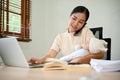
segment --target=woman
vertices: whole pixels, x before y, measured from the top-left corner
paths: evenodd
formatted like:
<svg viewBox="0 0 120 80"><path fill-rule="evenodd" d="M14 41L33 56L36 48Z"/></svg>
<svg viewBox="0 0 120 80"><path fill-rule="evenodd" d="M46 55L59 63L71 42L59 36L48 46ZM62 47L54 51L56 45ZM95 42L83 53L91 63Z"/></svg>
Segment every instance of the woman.
<svg viewBox="0 0 120 80"><path fill-rule="evenodd" d="M93 33L90 30L90 29L85 26L87 21L89 17L89 11L86 7L82 6L78 6L74 8L70 15L70 17L69 26L67 31L56 36L55 40L54 41L52 46L46 55L40 58L33 58L33 57L28 60L30 62L34 64L37 63L35 64L40 63L44 63L47 57L48 58L52 58L56 57L59 52L61 52L64 56L69 54L73 52L74 50L75 45L84 45L88 43L90 39L90 38L94 37ZM69 63L89 63L91 58L95 58L99 59L103 57L105 55L101 52L100 52L96 54L93 54L89 53L88 55L80 57L75 58L69 61Z"/></svg>

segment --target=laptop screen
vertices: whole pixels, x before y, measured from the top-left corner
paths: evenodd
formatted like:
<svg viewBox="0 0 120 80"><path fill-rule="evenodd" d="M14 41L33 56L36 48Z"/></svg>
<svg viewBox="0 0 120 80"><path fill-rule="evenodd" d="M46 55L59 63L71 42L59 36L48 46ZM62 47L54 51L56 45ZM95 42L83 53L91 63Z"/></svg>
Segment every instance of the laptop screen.
<svg viewBox="0 0 120 80"><path fill-rule="evenodd" d="M16 38L12 37L8 38L1 38L0 41L0 55L5 65L9 66L22 67L29 67L24 55L20 47L18 42L17 42Z"/></svg>

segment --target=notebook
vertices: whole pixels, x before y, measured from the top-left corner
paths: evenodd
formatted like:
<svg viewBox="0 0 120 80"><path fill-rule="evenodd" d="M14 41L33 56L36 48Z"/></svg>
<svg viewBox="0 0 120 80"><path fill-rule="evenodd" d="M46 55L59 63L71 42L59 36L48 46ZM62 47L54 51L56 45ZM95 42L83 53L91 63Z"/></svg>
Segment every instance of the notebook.
<svg viewBox="0 0 120 80"><path fill-rule="evenodd" d="M17 38L11 37L8 38L0 38L0 55L3 61L6 66L19 67L31 68L38 67L42 67L45 65L43 64L35 64L31 65L30 63L30 66L26 59L20 46L16 39Z"/></svg>

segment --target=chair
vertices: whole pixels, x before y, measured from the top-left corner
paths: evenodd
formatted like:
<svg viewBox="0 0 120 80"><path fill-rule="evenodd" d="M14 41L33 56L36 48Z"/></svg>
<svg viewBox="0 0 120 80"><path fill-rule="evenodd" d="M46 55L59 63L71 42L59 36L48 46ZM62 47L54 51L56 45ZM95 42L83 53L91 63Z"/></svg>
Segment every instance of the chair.
<svg viewBox="0 0 120 80"><path fill-rule="evenodd" d="M107 42L107 46L106 46L108 49L106 53L106 54L103 59L107 60L111 60L111 38L103 38L103 27L97 27L95 28L90 28L91 32L92 31L96 38L102 39L106 41Z"/></svg>
<svg viewBox="0 0 120 80"><path fill-rule="evenodd" d="M103 28L101 27L97 27L95 28L90 28L91 32L92 31L96 38L102 39L103 37Z"/></svg>
<svg viewBox="0 0 120 80"><path fill-rule="evenodd" d="M107 55L104 56L104 59L109 60L111 60L111 38L103 38L103 41L104 39L107 43L107 47L108 49L106 53Z"/></svg>

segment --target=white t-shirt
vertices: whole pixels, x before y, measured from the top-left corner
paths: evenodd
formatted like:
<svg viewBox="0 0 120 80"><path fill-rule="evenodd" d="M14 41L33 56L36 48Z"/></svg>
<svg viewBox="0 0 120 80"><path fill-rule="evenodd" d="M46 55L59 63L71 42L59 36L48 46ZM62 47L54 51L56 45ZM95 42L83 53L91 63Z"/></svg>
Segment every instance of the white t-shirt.
<svg viewBox="0 0 120 80"><path fill-rule="evenodd" d="M53 49L57 51L58 53L60 51L63 55L67 55L73 52L74 51L74 47L77 45L81 45L85 42L90 40L92 38L90 37L95 37L88 27L84 27L80 33L76 36L74 36L74 33L70 33L67 31L63 33L57 35L51 47L51 49Z"/></svg>

